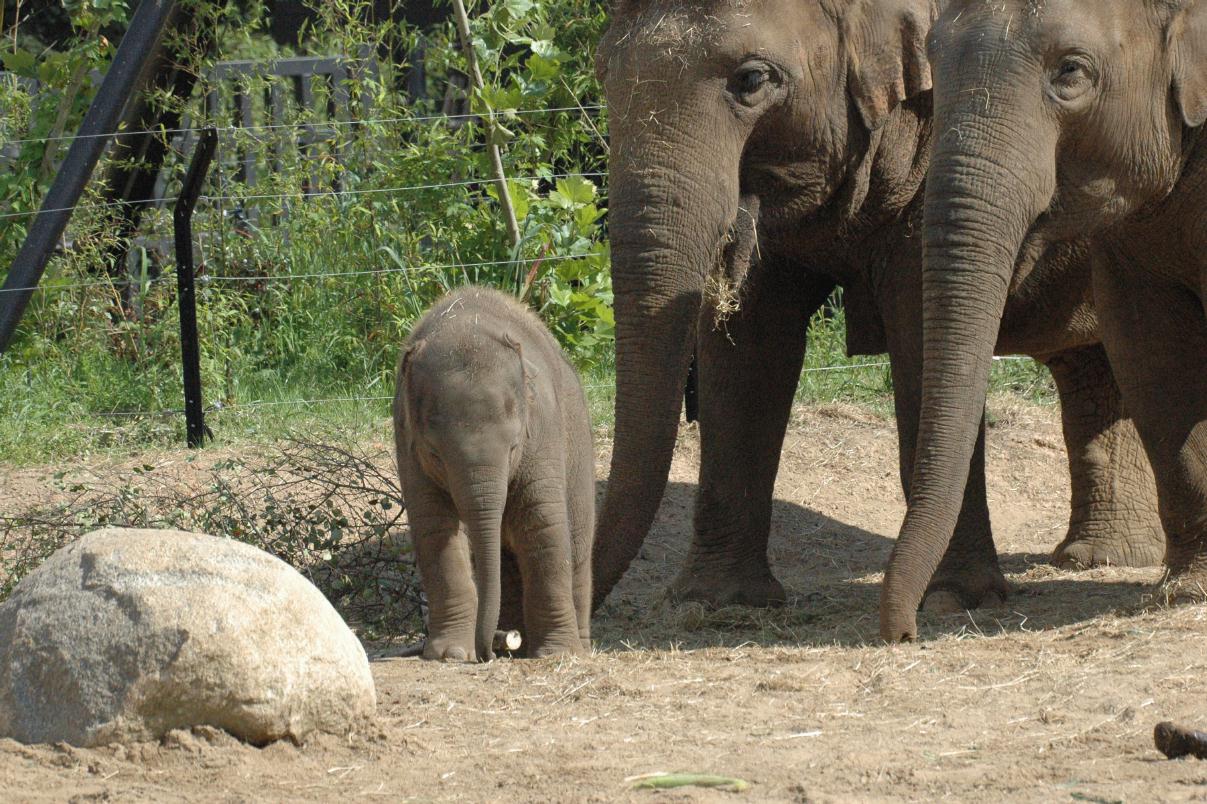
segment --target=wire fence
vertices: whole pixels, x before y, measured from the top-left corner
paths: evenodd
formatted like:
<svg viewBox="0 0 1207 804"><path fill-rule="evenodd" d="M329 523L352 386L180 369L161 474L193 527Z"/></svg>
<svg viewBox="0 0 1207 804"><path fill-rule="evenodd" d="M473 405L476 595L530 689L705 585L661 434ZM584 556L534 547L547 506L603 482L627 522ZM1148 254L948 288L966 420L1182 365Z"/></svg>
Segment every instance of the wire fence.
<svg viewBox="0 0 1207 804"><path fill-rule="evenodd" d="M529 265L584 259L584 254L543 254L537 257L446 263L425 263L342 271L319 271L258 275L227 275L202 273L195 279L203 286L213 283L250 283L310 281L428 271L460 270ZM200 195L198 200L210 203L300 200L386 195L486 186L495 180L488 177L391 186L318 190L300 189L291 192L247 193L221 192ZM324 121L321 125L334 127L445 122L452 120L491 117L505 118L567 112L595 113L606 109L601 103L481 114L406 116ZM384 402L393 398L389 395L348 395L307 399L257 400L235 404L213 403L206 408L206 414L288 407L302 407L369 402ZM85 136L115 138L138 135L178 136L215 128L220 133L229 134L315 127L312 121L241 126L195 127L117 131ZM132 277L0 289L0 294L32 291L57 292L138 284L141 288L174 280L173 274L166 273L142 280ZM41 214L104 210L127 205L173 203L180 199L174 196L141 199L83 203L67 207L0 213L0 220L26 219ZM507 177L509 182L547 182L573 178L603 180L606 186L607 173L602 171L552 172ZM801 375L888 369L888 360L805 367ZM93 413L98 416L125 419L184 416L182 408L167 408L159 410L118 410ZM0 141L0 146L78 140L79 134ZM585 384L589 392L614 388L610 384ZM999 357L994 360L1030 360L1022 357Z"/></svg>
<svg viewBox="0 0 1207 804"><path fill-rule="evenodd" d="M547 114L567 112L598 112L607 108L601 104L490 111L462 114L449 114L332 120L284 123L212 126L219 134L248 133L260 131L295 130L317 127L349 127L394 124L471 121L478 119L509 119L538 114ZM154 135L169 136L200 133L211 126L190 126L171 128L135 129L82 135L78 134L67 134L32 138L10 139L0 139L0 148L11 145L19 145L101 138L117 138L129 136Z"/></svg>
<svg viewBox="0 0 1207 804"><path fill-rule="evenodd" d="M550 255L550 256L502 260L418 265L403 267L380 268L350 271L317 272L294 274L256 275L218 275L204 274L197 277L198 284L205 285L213 283L253 283L337 278L394 274L411 272L527 265L545 262L555 262L584 259L583 255ZM99 287L114 287L121 284L138 282L140 280L101 280L90 282L0 289L0 293L30 290L41 291L61 291ZM148 286L160 283L169 283L175 279L172 275L164 274L147 280L143 283Z"/></svg>
<svg viewBox="0 0 1207 804"><path fill-rule="evenodd" d="M393 400L393 395L353 395L307 399L275 400L259 400L228 405L218 402L206 407L206 413L247 412L265 408L294 407L304 407L365 402L380 402ZM849 363L803 368L801 374L854 372L872 369L882 369L892 367L889 361ZM92 414L105 418L117 418L128 419L182 416L185 412L183 408L172 408L153 411L117 411L99 412ZM1032 362L1032 357L1008 356L993 356L994 362ZM592 383L581 386L587 391L614 390L614 384Z"/></svg>

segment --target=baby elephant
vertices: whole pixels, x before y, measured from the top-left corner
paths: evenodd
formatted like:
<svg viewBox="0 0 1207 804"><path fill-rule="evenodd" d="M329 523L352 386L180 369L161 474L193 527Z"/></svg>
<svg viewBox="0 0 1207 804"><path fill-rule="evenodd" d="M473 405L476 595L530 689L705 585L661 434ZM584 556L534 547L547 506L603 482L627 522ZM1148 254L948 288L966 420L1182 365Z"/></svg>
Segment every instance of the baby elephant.
<svg viewBox="0 0 1207 804"><path fill-rule="evenodd" d="M395 438L398 463L421 580L429 601L429 633L423 655L428 659L489 661L503 597L508 612L519 611L522 586L523 636L530 657L589 650L591 556L594 527L594 457L585 398L576 373L540 320L515 299L488 288L466 287L444 296L416 324L400 358L394 403ZM464 523L469 539L460 535L458 523Z"/></svg>

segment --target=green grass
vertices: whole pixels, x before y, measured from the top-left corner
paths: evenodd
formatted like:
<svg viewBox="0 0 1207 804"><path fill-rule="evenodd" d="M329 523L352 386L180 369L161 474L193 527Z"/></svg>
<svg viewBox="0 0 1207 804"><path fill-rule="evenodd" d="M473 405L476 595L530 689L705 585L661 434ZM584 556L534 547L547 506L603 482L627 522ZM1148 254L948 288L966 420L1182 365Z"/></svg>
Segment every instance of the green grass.
<svg viewBox="0 0 1207 804"><path fill-rule="evenodd" d="M473 124L454 129L432 121L450 69L464 70L451 29L429 33L430 100L416 105L399 93L390 62L359 74L348 88L349 97L373 99L357 126L344 126L303 150L258 130L224 129L195 222L199 276L197 297L204 396L217 447L273 443L292 432L340 430L351 438L386 438L396 351L420 313L451 287L474 281L528 294L531 302L582 370L594 423L608 431L614 403L610 258L602 221L607 208L606 189L587 178L607 169L600 141L608 116L577 110L603 100L590 60L605 21L603 3L550 2L484 4L472 23L488 82L473 104L502 113L504 163L521 237L513 247L490 190L460 185L492 174ZM0 357L0 459L9 465L72 461L183 445L179 326L171 261L157 268L147 260L129 304L111 286L100 282L116 234L111 209L87 207L101 200L95 182L71 223L72 249L52 260L8 353ZM851 402L891 416L891 384L885 356L846 359L843 317L815 318L797 397L803 403ZM47 134L55 108L31 109L0 125L0 136L32 138L0 171L0 206L5 212L34 210L45 188L34 180L43 155L35 140ZM355 3L323 3L310 52L342 53L412 35L393 26L365 26ZM241 11L223 27L219 58L268 58L280 52ZM993 387L1045 402L1053 396L1046 370L1025 361L994 364ZM22 239L24 223L0 226L0 279ZM309 108L286 106L286 123L326 123L326 103ZM320 188L340 179L347 194L301 199L300 188L316 174ZM162 210L143 219L143 234L170 239L170 217ZM237 178L245 158L258 163L261 182L249 187ZM229 213L240 207L259 211L258 226L240 227ZM16 109L34 101L13 88L0 102ZM262 98L269 78L255 78L244 89L249 98ZM202 85L191 102L195 122L202 121ZM195 8L221 16L229 4L199 3ZM232 111L226 108L207 122L230 127ZM184 163L170 160L173 193ZM87 103L82 95L69 123L74 128ZM211 57L194 53L199 69Z"/></svg>
<svg viewBox="0 0 1207 804"><path fill-rule="evenodd" d="M99 346L89 349L44 344L37 358L0 357L0 455L9 466L85 459L89 456L121 456L145 450L181 447L184 442L184 419L174 411L182 407L179 368L172 354L150 364L117 357ZM271 443L295 432L338 430L355 439L388 439L392 379L365 363L340 367L324 359L309 359L310 351L290 357L288 372L246 366L221 382L238 390L233 399L215 409L214 400L223 397L223 387L206 386L207 422L215 434L214 446L224 447ZM844 353L844 323L841 314L829 320L817 317L810 328L810 344L797 393L798 402L808 404L853 403L886 417L892 415L891 380L886 356L847 358ZM991 379L992 393L1016 395L1034 403L1051 404L1056 398L1048 370L1031 360L996 360ZM609 365L597 365L582 372L595 428L609 432L614 404L614 375ZM130 415L167 410L163 415Z"/></svg>

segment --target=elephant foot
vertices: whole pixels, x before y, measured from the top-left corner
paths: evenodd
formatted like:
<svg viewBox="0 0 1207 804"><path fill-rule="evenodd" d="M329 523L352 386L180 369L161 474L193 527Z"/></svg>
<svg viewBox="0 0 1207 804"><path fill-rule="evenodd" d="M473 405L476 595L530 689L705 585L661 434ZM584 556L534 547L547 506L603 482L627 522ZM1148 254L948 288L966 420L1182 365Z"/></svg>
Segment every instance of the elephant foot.
<svg viewBox="0 0 1207 804"><path fill-rule="evenodd" d="M467 662L474 653L473 649L460 644L444 643L434 643L430 641L425 646L422 657L426 660L430 660L450 662Z"/></svg>
<svg viewBox="0 0 1207 804"><path fill-rule="evenodd" d="M1100 566L1139 567L1161 565L1165 551L1165 537L1160 527L1130 527L1125 524L1107 528L1099 526L1094 528L1072 527L1065 539L1053 552L1052 561L1054 565L1065 569L1082 570Z"/></svg>
<svg viewBox="0 0 1207 804"><path fill-rule="evenodd" d="M476 655L473 636L456 638L445 636L430 636L426 641L422 657L426 660L453 662L462 662L473 661Z"/></svg>
<svg viewBox="0 0 1207 804"><path fill-rule="evenodd" d="M1182 570L1172 569L1168 571L1161 585L1161 592L1165 602L1171 605L1190 603L1200 603L1207 602L1207 559L1201 559Z"/></svg>
<svg viewBox="0 0 1207 804"><path fill-rule="evenodd" d="M787 599L784 588L765 564L750 567L728 566L721 569L702 570L688 565L668 588L668 597L674 603L699 602L711 607L721 607L735 605L755 607L771 607L783 605Z"/></svg>
<svg viewBox="0 0 1207 804"><path fill-rule="evenodd" d="M565 644L546 644L536 647L531 650L529 655L534 658L541 658L584 655L590 653L589 649L585 648L581 641L575 640L574 642Z"/></svg>
<svg viewBox="0 0 1207 804"><path fill-rule="evenodd" d="M920 609L931 614L953 614L979 608L992 608L1002 606L1010 596L1011 589L1003 574L996 566L983 567L955 570L940 570L932 580L923 599Z"/></svg>

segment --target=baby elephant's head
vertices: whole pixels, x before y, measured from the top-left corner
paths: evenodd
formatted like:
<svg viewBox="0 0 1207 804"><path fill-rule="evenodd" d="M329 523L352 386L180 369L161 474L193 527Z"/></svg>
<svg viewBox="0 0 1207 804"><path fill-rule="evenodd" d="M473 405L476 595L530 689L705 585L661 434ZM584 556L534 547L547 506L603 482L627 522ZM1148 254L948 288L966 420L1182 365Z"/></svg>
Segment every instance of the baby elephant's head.
<svg viewBox="0 0 1207 804"><path fill-rule="evenodd" d="M534 369L524 359L520 343L509 335L498 336L479 334L448 349L444 344L419 341L411 345L403 355L401 371L405 384L404 405L412 451L426 473L458 498L463 490L478 500L486 487L507 483L515 474L522 458L527 435Z"/></svg>

